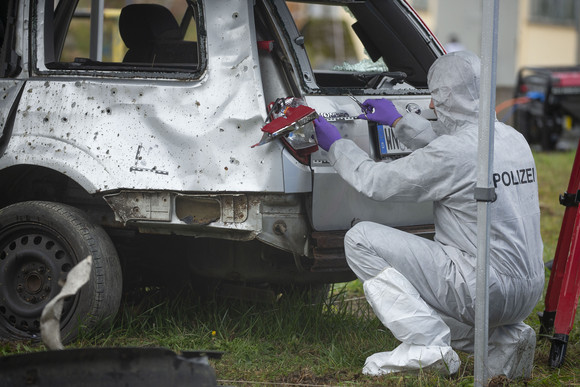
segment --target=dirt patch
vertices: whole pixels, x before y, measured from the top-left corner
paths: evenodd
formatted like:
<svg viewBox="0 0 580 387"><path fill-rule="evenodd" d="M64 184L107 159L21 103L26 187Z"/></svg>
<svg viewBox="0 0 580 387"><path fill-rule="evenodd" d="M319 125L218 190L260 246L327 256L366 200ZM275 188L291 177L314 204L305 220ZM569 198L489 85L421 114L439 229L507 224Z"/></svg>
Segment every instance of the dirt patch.
<svg viewBox="0 0 580 387"><path fill-rule="evenodd" d="M494 387L507 386L511 385L509 380L506 376L502 375L498 375L491 378L488 384L488 387Z"/></svg>
<svg viewBox="0 0 580 387"><path fill-rule="evenodd" d="M314 386L326 386L337 385L341 381L348 380L352 380L352 375L349 376L347 372L340 372L333 374L329 374L321 376L317 376L309 369L303 369L291 373L283 378L280 382L283 383L303 385Z"/></svg>

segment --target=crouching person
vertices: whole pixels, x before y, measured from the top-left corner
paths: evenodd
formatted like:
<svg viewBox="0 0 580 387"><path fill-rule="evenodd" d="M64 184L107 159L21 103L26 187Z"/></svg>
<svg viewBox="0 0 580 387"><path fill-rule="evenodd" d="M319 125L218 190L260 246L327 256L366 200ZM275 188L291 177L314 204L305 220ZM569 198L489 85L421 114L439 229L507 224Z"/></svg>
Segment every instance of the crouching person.
<svg viewBox="0 0 580 387"><path fill-rule="evenodd" d="M459 370L460 360L455 350L473 352L475 316L477 203L474 198L477 160L480 61L476 55L466 52L455 52L436 59L428 74L428 83L437 120L432 123L413 113L400 114L388 99L365 100L366 114L360 117L393 127L398 138L413 151L410 155L387 163L374 161L350 140L342 139L336 127L319 117L315 122L319 145L329 152L329 160L341 177L358 191L375 200L434 201L435 240L429 240L372 222L359 222L346 234L345 247L348 263L363 284L366 297L378 317L401 343L394 351L377 353L367 358L362 372L375 375L406 370L435 367L451 375ZM503 123L495 121L494 180L497 198L491 205L489 291L489 376L504 375L509 378L530 377L535 349L535 332L523 322L537 303L543 291L544 275L538 194L535 164L529 146L521 134Z"/></svg>

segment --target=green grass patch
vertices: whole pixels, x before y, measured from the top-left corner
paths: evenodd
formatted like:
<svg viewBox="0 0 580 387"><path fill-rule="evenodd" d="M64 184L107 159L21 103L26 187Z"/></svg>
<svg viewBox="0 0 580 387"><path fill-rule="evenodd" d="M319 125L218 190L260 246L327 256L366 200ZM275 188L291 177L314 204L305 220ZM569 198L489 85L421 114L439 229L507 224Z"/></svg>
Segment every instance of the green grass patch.
<svg viewBox="0 0 580 387"><path fill-rule="evenodd" d="M202 301L191 291L174 294L161 290L151 290L124 304L113 326L106 331L82 336L72 347L94 347L161 346L177 351L192 350L215 350L225 352L221 359L211 361L219 380L225 385L240 385L289 384L316 385L473 386L473 357L460 353L462 365L458 374L451 377L443 377L429 372L407 373L375 377L364 376L360 373L366 357L377 352L392 350L399 344L374 315L365 300L360 281L335 285L325 303L310 305L303 303L304 297L283 297L273 303L263 304L221 299ZM558 195L566 190L574 157L574 152L558 153L536 153L542 222L542 236L545 244L544 261L553 260L564 209L558 202ZM546 338L538 338L533 375L527 386L576 385L580 384L580 325L577 317L570 337L564 366L554 370L548 367L550 343ZM0 355L45 350L42 345L29 342L0 342ZM539 331L539 320L534 313L525 321ZM544 311L543 299L536 307L536 312ZM550 272L546 271L546 285ZM511 385L525 385L521 382Z"/></svg>

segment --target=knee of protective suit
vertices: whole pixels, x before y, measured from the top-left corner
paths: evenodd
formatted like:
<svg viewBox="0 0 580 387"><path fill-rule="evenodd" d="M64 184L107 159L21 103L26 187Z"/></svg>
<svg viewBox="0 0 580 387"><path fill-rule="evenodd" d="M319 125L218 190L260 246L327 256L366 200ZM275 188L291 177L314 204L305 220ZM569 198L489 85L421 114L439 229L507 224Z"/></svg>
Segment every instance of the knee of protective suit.
<svg viewBox="0 0 580 387"><path fill-rule="evenodd" d="M347 231L347 232L344 238L344 245L346 256L347 262L350 266L352 262L353 263L357 263L355 257L358 256L358 250L360 250L360 244L364 238L361 229L360 222Z"/></svg>
<svg viewBox="0 0 580 387"><path fill-rule="evenodd" d="M364 230L366 226L366 224L371 222L362 221L357 223L347 231L344 239L345 247L348 246L356 249L357 244L362 241L366 239Z"/></svg>
<svg viewBox="0 0 580 387"><path fill-rule="evenodd" d="M345 236L344 243L346 258L348 264L351 269L357 276L363 282L378 275L381 271L390 266L384 259L378 255L373 247L373 243L368 240L366 231L368 227L378 226L371 222L359 222L348 231Z"/></svg>

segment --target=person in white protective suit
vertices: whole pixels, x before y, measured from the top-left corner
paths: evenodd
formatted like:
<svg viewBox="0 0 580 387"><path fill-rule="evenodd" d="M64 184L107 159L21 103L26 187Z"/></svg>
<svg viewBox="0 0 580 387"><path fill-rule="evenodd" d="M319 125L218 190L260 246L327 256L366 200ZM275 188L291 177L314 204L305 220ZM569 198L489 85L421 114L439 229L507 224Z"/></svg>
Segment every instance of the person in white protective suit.
<svg viewBox="0 0 580 387"><path fill-rule="evenodd" d="M377 201L433 201L435 230L434 241L371 222L360 222L349 230L344 240L348 263L363 284L366 297L378 317L401 343L394 351L377 353L367 358L362 373L374 375L430 367L452 374L458 371L460 361L455 349L472 353L474 344L476 269L476 201L474 197L477 159L480 61L475 54L463 51L445 55L437 59L428 72L428 84L437 120L432 123L414 113L399 114L391 101L384 99L371 99L364 102L368 119L393 127L400 141L413 150L408 156L389 162L376 162L350 140L342 139L338 129L321 117L314 122L319 146L328 151L328 159L340 176L358 191ZM532 311L543 293L544 275L536 167L530 149L522 134L496 120L493 177L497 200L491 204L489 291L489 331L488 376L505 375L509 378L530 377L535 347L535 331L522 322Z"/></svg>

